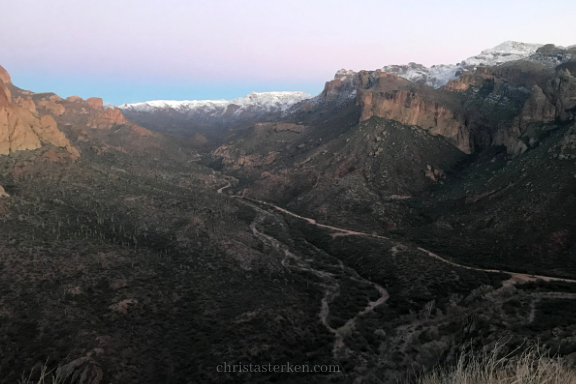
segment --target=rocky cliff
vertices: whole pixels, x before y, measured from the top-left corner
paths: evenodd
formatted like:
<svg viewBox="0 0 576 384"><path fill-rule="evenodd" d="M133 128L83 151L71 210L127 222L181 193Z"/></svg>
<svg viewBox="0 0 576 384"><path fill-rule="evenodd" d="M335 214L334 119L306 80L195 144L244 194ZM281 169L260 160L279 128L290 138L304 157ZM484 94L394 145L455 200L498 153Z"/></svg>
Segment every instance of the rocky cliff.
<svg viewBox="0 0 576 384"><path fill-rule="evenodd" d="M356 104L361 108L360 121L366 120L373 116L386 118L410 125L418 126L434 135L442 136L466 153L494 145L505 145L511 154L518 154L526 150L530 142L537 138L530 133L529 126L556 121L569 121L573 119L576 100L576 89L571 50L546 45L536 50L531 56L512 61L497 62L497 65L475 67L459 74L442 87L434 88L421 81L412 81L396 73L389 73L381 70L356 72L341 70L337 72L334 79L326 83L324 91L316 98L298 106L302 110L314 110L321 103L342 102L355 98ZM468 61L482 64L478 59Z"/></svg>
<svg viewBox="0 0 576 384"><path fill-rule="evenodd" d="M33 100L24 92L17 92L21 94L13 100L11 88L18 90L12 85L10 77L4 68L0 67L0 155L7 155L13 152L38 149L44 144L49 144L59 147L65 148L72 156L77 157L79 154L76 148L74 148L66 137L58 128L56 121L50 116L39 116L36 112L36 106Z"/></svg>
<svg viewBox="0 0 576 384"><path fill-rule="evenodd" d="M360 121L366 120L373 116L381 117L397 121L403 124L419 126L434 135L440 135L445 137L464 152L470 152L470 133L467 127L462 108L458 105L458 101L451 95L441 95L425 86L418 86L400 77L377 70L373 73L361 71L355 78L354 82L357 89L357 103L361 108Z"/></svg>
<svg viewBox="0 0 576 384"><path fill-rule="evenodd" d="M78 145L94 147L96 151L105 151L104 147L116 148L121 151L132 150L141 151L159 147L159 138L146 129L132 123L124 116L118 108L105 106L101 98L93 97L85 100L77 96L71 96L64 99L54 93L35 93L21 89L13 85L7 72L0 66L0 155L7 155L13 152L38 149L47 144L65 149L74 159L80 155L78 148L71 144L68 138L72 139ZM116 144L121 141L126 143L121 147Z"/></svg>

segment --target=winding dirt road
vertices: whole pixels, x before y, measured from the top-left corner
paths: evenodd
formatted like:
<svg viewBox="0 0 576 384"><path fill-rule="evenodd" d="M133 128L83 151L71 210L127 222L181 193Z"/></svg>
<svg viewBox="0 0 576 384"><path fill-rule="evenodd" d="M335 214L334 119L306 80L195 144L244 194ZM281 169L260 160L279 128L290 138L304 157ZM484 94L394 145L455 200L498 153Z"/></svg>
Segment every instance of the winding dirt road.
<svg viewBox="0 0 576 384"><path fill-rule="evenodd" d="M335 337L333 348L333 356L346 355L349 351L344 341L347 334L352 331L358 318L370 312L387 301L389 297L388 292L381 286L365 279L352 270L346 267L340 262L340 267L356 280L362 280L371 284L380 293L380 297L374 301L370 301L365 308L350 319L341 327L336 329L329 324L330 304L339 294L340 286L335 274L331 272L318 270L312 267L310 260L306 260L292 253L287 245L270 236L259 231L256 226L265 214L271 215L273 214L259 207L255 204L267 206L285 214L304 220L311 224L321 228L329 229L333 238L341 236L360 236L393 241L384 236L355 231L318 223L313 219L296 214L273 204L253 199L248 199L236 195L230 197L237 198L241 202L252 207L260 214L250 226L254 235L264 242L272 246L277 250L283 252L284 258L281 262L282 267L311 272L322 280L321 284L325 289L325 294L321 301L321 308L319 314L320 321ZM537 280L576 283L576 280L540 275L532 275L508 271L481 268L464 265L445 259L434 253L423 248L416 248L428 256L458 268L489 273L503 273L511 275L508 280L503 281L503 287ZM560 293L550 293L538 298L537 301L548 296L553 297L571 297L575 295ZM534 319L536 307L536 300L531 305L530 320ZM232 185L229 183L216 191L220 194ZM391 249L394 254L402 245L398 243ZM289 260L295 261L290 264Z"/></svg>
<svg viewBox="0 0 576 384"><path fill-rule="evenodd" d="M455 262L446 259L432 252L418 246L418 250L419 250L429 256L456 267L477 271L491 273L502 273L509 274L511 278L503 282L503 286L508 286L526 282L541 280L548 282L555 281L559 282L576 283L576 279L570 279L554 277L542 275L533 275L509 271L491 269L487 269L459 264ZM389 238L383 236L354 231L317 223L314 219L304 217L272 204L257 200L253 200L256 202L273 208L284 213L304 220L315 226L332 230L337 233L332 234L333 237L346 236L360 236L390 240Z"/></svg>
<svg viewBox="0 0 576 384"><path fill-rule="evenodd" d="M231 187L231 183L227 181L227 185L224 186L217 190L218 195L219 194L222 194L223 190L227 189L227 188Z"/></svg>
<svg viewBox="0 0 576 384"><path fill-rule="evenodd" d="M281 264L284 268L310 272L319 278L325 291L324 296L321 301L321 308L319 314L320 321L334 336L333 353L335 357L349 352L344 340L346 336L354 327L358 318L370 312L388 300L389 294L383 287L364 278L355 271L343 265L341 261L339 265L341 269L345 274L350 279L371 284L381 294L377 300L368 302L365 308L359 312L352 318L346 321L344 325L337 329L333 328L329 323L328 319L330 312L330 304L340 293L340 284L337 274L317 269L312 266L313 260L305 259L293 253L288 246L273 237L258 230L257 225L262 223L264 215L274 215L268 211L264 210L245 200L239 200L255 209L258 214L250 226L253 235L258 238L265 244L284 254Z"/></svg>

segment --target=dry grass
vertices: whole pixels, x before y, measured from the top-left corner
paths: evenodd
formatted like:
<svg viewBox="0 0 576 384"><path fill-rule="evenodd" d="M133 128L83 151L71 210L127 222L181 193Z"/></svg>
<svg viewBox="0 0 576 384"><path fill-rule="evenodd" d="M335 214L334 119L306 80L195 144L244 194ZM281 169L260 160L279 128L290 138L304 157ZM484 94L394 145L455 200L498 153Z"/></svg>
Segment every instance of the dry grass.
<svg viewBox="0 0 576 384"><path fill-rule="evenodd" d="M43 364L45 365L35 367L35 369L32 369L27 378L23 373L21 378L18 382L18 384L64 384L69 377L61 370L49 370L47 364Z"/></svg>
<svg viewBox="0 0 576 384"><path fill-rule="evenodd" d="M549 356L540 352L537 346L533 346L517 356L501 356L499 347L487 353L476 354L472 353L463 353L454 367L443 369L438 369L432 373L421 378L416 383L421 384L576 384L576 369L569 367L563 359Z"/></svg>

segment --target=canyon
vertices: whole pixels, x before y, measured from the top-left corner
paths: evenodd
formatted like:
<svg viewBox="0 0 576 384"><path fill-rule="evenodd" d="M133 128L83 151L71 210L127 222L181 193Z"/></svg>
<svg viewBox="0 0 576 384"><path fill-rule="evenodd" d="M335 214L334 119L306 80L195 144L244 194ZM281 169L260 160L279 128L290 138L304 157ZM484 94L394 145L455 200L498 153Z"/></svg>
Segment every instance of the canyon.
<svg viewBox="0 0 576 384"><path fill-rule="evenodd" d="M355 382L360 383L406 383L439 367L457 363L461 348L500 348L507 355L532 342L569 363L576 361L574 296L576 292L576 47L507 42L458 63L427 67L413 63L363 71L339 70L317 97L301 92L254 93L231 101L156 101L112 107L99 98L61 97L53 93L36 93L16 87L7 71L0 67L0 374L0 382L37 381L45 374L65 376L71 384L212 382L281 383ZM215 367L225 361L231 364L243 362L338 365L339 374L220 373Z"/></svg>

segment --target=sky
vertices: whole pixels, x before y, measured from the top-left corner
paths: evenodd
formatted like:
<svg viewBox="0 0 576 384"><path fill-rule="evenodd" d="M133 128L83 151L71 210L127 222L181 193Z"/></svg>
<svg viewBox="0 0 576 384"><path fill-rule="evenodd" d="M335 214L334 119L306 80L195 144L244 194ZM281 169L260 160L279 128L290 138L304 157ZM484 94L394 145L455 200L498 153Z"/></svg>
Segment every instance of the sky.
<svg viewBox="0 0 576 384"><path fill-rule="evenodd" d="M455 63L508 40L566 46L576 44L576 1L508 0L440 0L430 1L402 0L364 0L360 2L335 0L67 0L1 0L2 17L0 25L0 63L11 75L15 85L37 92L52 91L63 97L77 95L84 98L97 96L114 105L152 100L232 99L256 91L302 91L317 95L338 69L371 70L390 64L419 63L426 65Z"/></svg>

